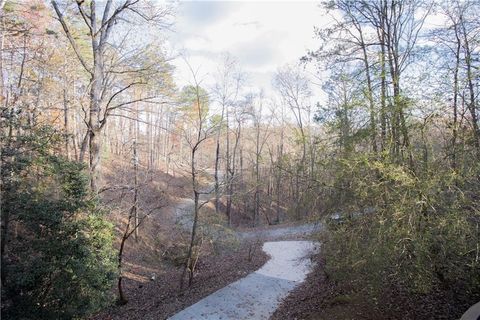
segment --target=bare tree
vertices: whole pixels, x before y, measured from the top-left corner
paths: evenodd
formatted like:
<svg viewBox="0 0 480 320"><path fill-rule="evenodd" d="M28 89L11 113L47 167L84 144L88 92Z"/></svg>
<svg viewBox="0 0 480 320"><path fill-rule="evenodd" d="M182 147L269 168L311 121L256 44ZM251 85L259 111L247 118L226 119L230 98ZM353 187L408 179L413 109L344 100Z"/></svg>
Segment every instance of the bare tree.
<svg viewBox="0 0 480 320"><path fill-rule="evenodd" d="M309 101L311 94L310 84L308 79L304 73L300 70L299 66L286 66L278 71L274 79L274 85L281 95L283 102L287 105L294 117L297 127L299 133L301 149L301 156L297 168L297 173L295 176L295 181L294 194L296 206L295 212L300 217L302 191L301 188L301 179L307 172L307 150L313 150L311 147L311 135L309 131L310 127L308 125L311 120L311 108ZM312 162L313 160L312 155L309 155Z"/></svg>
<svg viewBox="0 0 480 320"><path fill-rule="evenodd" d="M226 133L226 157L225 170L226 192L227 199L226 200L226 213L228 220L228 225L232 227L232 209L233 197L235 193L235 188L238 179L242 179L243 172L242 167L241 141L243 130L242 131L243 124L248 117L247 110L246 111L247 106L244 101L237 101L226 113L227 132ZM237 165L240 161L240 174L238 174ZM232 144L230 137L230 132L233 132L233 139ZM231 148L230 144L234 145Z"/></svg>
<svg viewBox="0 0 480 320"><path fill-rule="evenodd" d="M139 163L137 142L135 139L132 144L132 148L133 158L132 156L134 175L134 183L132 187L122 188L121 198L125 191L133 191L133 200L128 215L127 222L122 234L120 241L120 245L118 253L118 278L117 282L118 294L118 303L123 305L129 302L123 290L123 261L126 242L134 234L137 241L139 227L143 224L148 217L158 212L161 208L165 207L167 202L164 198L158 200L159 205L147 211L145 210L141 218L139 215L140 208L139 201L139 194L141 185L139 179Z"/></svg>
<svg viewBox="0 0 480 320"><path fill-rule="evenodd" d="M223 63L219 69L216 77L217 81L214 88L213 93L221 108L220 118L219 120L220 124L218 127L216 138L215 163L214 173L215 183L215 209L218 214L219 210L220 186L219 172L220 164L220 140L226 113L228 113L229 106L235 103L241 83L241 76L237 70L238 68L236 60L227 54L224 57Z"/></svg>
<svg viewBox="0 0 480 320"><path fill-rule="evenodd" d="M478 45L474 47L475 43L478 43L478 34L480 31L480 25L467 20L472 19L476 19L480 10L478 3L473 2L461 5L459 1L456 4L457 23L459 28L463 43L462 43L464 58L464 63L466 70L466 75L468 91L469 101L467 105L471 116L471 121L473 130L474 142L479 158L480 156L480 129L479 120L477 112L478 107L478 103L477 99L478 93L475 88L478 84L479 77L474 75L477 68L479 67L474 65L474 53L476 50L478 56Z"/></svg>
<svg viewBox="0 0 480 320"><path fill-rule="evenodd" d="M198 179L200 173L197 162L197 156L203 143L207 140L216 128L208 125L208 96L204 89L200 86L201 82L198 78L197 70L195 72L186 59L185 61L190 70L194 82L188 87L184 88L183 97L186 116L184 119L188 124L190 130L185 130L184 137L190 148L190 169L191 183L194 199L194 207L192 228L189 246L185 263L180 281L180 289L183 289L185 277L188 271L188 285L191 286L194 277L195 265L199 254L199 250L195 250L200 209L206 202L200 203L200 195L205 192L201 190ZM197 257L193 254L197 252Z"/></svg>
<svg viewBox="0 0 480 320"><path fill-rule="evenodd" d="M89 33L91 56L85 54L80 48L81 44L75 37L72 27L68 25L63 13L56 0L52 0L51 2L62 28L74 51L79 62L90 77L89 86L89 103L86 122L87 130L80 154L81 162L88 142L89 149L90 187L94 192L98 191L98 185L101 145L101 133L107 122L108 118L112 111L139 101L149 100L154 97L145 97L120 101L120 97L127 95L130 89L145 83L143 76L147 70L142 67L138 68L134 67L129 70L120 70L116 68L126 58L120 56L119 59L110 59L110 50L115 48L112 38L113 30L126 23L133 23L136 18L163 27L168 25L167 19L170 14L169 8L151 7L146 8L137 0L126 0L116 5L112 0L108 0L104 3L100 3L95 0L89 2L77 1L74 11L74 16L81 21ZM129 74L124 83L117 88L112 90L117 77L121 73ZM125 46L129 34L127 30L117 49Z"/></svg>
<svg viewBox="0 0 480 320"><path fill-rule="evenodd" d="M408 152L408 157L411 167L413 167L413 161L405 113L406 103L401 90L401 77L403 72L411 62L411 57L417 41L420 32L424 24L425 19L430 12L432 5L424 7L422 2L406 0L404 1L397 1L384 0L374 4L363 1L357 10L362 13L367 18L368 22L379 30L380 37L386 51L387 62L389 67L390 78L392 82L393 100L393 112L390 120L391 124L391 131L393 143L392 148L392 152L398 158L404 158L404 152Z"/></svg>
<svg viewBox="0 0 480 320"><path fill-rule="evenodd" d="M237 101L239 92L243 82L243 75L238 69L238 64L234 58L227 54L224 58L223 64L218 71L217 82L213 90L213 94L221 107L220 125L218 127L216 139L215 162L214 176L215 180L215 209L217 213L219 212L220 184L219 174L220 162L220 139L225 123L226 129L226 153L227 169L223 176L227 182L227 189L231 189L233 185L231 172L232 167L228 164L234 165L235 160L230 158L230 127L229 118L230 109L235 106ZM227 214L229 226L231 223L231 218L230 214L231 204L230 198L227 202ZM239 143L237 138L234 143L234 148L233 157L235 157L236 147ZM236 130L240 135L241 129L240 123Z"/></svg>

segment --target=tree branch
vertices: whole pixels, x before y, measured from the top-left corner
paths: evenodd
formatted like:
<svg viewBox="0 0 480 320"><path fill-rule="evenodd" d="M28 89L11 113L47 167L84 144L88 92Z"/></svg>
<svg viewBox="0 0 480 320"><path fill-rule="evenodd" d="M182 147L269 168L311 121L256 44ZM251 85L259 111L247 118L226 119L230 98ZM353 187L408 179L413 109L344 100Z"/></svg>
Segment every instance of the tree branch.
<svg viewBox="0 0 480 320"><path fill-rule="evenodd" d="M87 14L86 13L83 9L82 5L83 1L78 0L76 1L78 9L85 23L89 29L91 34L93 34L93 32L91 24L89 20L91 17Z"/></svg>
<svg viewBox="0 0 480 320"><path fill-rule="evenodd" d="M93 75L93 73L82 56L76 42L73 38L70 32L68 27L65 22L63 15L60 11L56 1L52 0L51 2L52 4L64 31L66 36L68 39L77 57L85 70L91 75Z"/></svg>

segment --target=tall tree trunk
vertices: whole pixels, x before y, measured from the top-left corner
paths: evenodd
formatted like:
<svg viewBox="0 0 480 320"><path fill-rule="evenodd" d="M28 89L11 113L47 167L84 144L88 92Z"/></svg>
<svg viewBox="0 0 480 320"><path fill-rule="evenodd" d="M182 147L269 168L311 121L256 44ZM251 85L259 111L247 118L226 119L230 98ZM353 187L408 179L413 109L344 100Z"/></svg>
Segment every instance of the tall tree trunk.
<svg viewBox="0 0 480 320"><path fill-rule="evenodd" d="M89 130L89 158L90 180L90 185L91 189L94 193L98 193L99 183L99 179L101 143L101 127L100 122L101 102L101 98L103 82L103 58L104 44L101 40L99 31L97 26L96 9L96 2L92 1L90 5L91 7L91 18L92 40L93 62L93 70L91 79L90 104L88 124Z"/></svg>
<svg viewBox="0 0 480 320"><path fill-rule="evenodd" d="M0 11L0 29L1 27L0 34L0 103L2 107L5 105L6 99L6 93L4 79L3 53L4 49L5 28L4 17L4 12L3 7L6 1L4 0L0 0L0 6L1 4Z"/></svg>
<svg viewBox="0 0 480 320"><path fill-rule="evenodd" d="M261 123L257 122L256 127L256 140L255 163L255 181L254 204L254 209L253 224L253 228L259 224L260 212L260 163L259 165L260 159L260 151L261 153L260 146L260 127Z"/></svg>
<svg viewBox="0 0 480 320"><path fill-rule="evenodd" d="M134 194L133 205L134 227L135 229L134 233L135 241L139 242L138 241L139 233L139 226L138 205L138 169L139 161L137 149L137 140L136 136L135 139L133 143L133 150L134 172Z"/></svg>
<svg viewBox="0 0 480 320"><path fill-rule="evenodd" d="M456 23L454 27L455 31L456 40L457 44L455 54L455 64L453 84L453 114L452 135L452 139L451 164L453 169L456 170L457 168L457 149L458 123L458 75L460 63L460 59L461 41L458 32L458 27Z"/></svg>
<svg viewBox="0 0 480 320"><path fill-rule="evenodd" d="M281 198L281 187L283 164L283 129L282 127L281 140L279 147L278 145L277 158L277 164L276 185L276 222L279 223L281 219L280 216L281 204L280 206Z"/></svg>
<svg viewBox="0 0 480 320"><path fill-rule="evenodd" d="M180 290L184 289L183 288L185 276L188 270L189 278L189 287L192 283L193 279L192 260L193 262L193 251L195 244L197 229L198 220L199 212L199 193L197 190L197 180L195 163L196 159L196 155L198 143L192 148L191 155L191 177L194 199L194 218L193 222L191 235L187 257L183 270L180 281Z"/></svg>
<svg viewBox="0 0 480 320"><path fill-rule="evenodd" d="M216 141L215 160L214 176L215 182L215 211L218 215L219 211L220 191L219 171L220 153L220 138L225 112L229 112L227 111L229 110L226 111L226 103L225 98L222 102L222 107L219 127L217 133ZM228 122L228 117L227 120Z"/></svg>
<svg viewBox="0 0 480 320"><path fill-rule="evenodd" d="M117 283L118 292L119 296L118 298L118 302L121 306L129 302L128 301L124 293L123 288L123 277L122 273L123 263L123 255L125 243L128 238L127 233L128 235L129 229L129 223L126 228L125 232L122 238L118 255L118 269L119 273Z"/></svg>
<svg viewBox="0 0 480 320"><path fill-rule="evenodd" d="M476 149L477 155L480 159L480 129L476 110L477 106L476 99L475 90L473 81L472 62L470 45L466 29L465 24L461 16L461 21L464 40L465 56L465 61L467 72L467 81L469 93L469 97L470 101L467 105L469 112L470 112L473 131L474 145Z"/></svg>
<svg viewBox="0 0 480 320"><path fill-rule="evenodd" d="M87 152L87 148L89 144L89 141L90 131L87 127L87 131L86 131L81 143L80 147L79 162L83 163L85 160L85 156Z"/></svg>
<svg viewBox="0 0 480 320"><path fill-rule="evenodd" d="M229 117L229 113L227 109L226 111L226 148L226 164L225 168L226 170L225 174L225 178L227 185L227 199L226 212L227 218L229 222L229 225L231 225L231 221L232 193L232 188L233 180L231 164L230 149L230 138Z"/></svg>
<svg viewBox="0 0 480 320"><path fill-rule="evenodd" d="M380 60L381 72L381 84L380 113L381 121L380 119L381 127L381 148L382 152L385 151L387 142L387 126L386 103L386 76L385 53L385 47L383 41L384 37L382 35L381 46L381 56Z"/></svg>
<svg viewBox="0 0 480 320"><path fill-rule="evenodd" d="M101 141L101 136L99 120L99 102L98 98L100 94L100 88L92 89L92 100L89 118L89 158L90 180L90 185L91 189L95 194L98 190L99 186L99 175L100 163ZM92 86L96 86L95 84Z"/></svg>
<svg viewBox="0 0 480 320"><path fill-rule="evenodd" d="M180 281L180 290L183 289L184 280L186 272L189 271L189 279L188 283L190 287L193 281L195 262L198 258L193 258L193 252L195 244L200 207L199 200L200 194L198 190L198 186L196 166L196 156L201 144L206 138L207 133L203 132L204 118L202 113L203 111L199 89L199 86L194 74L193 76L196 83L196 104L198 111L198 126L196 135L196 139L191 149L190 158L190 162L192 189L194 197L194 219L192 227L191 237L187 257Z"/></svg>
<svg viewBox="0 0 480 320"><path fill-rule="evenodd" d="M73 122L72 128L73 131L71 137L71 141L73 148L74 153L75 161L79 161L79 154L77 144L77 134L78 136L77 129L77 125L75 113L72 118Z"/></svg>
<svg viewBox="0 0 480 320"><path fill-rule="evenodd" d="M373 96L373 90L370 72L370 67L369 63L365 44L363 41L363 36L360 30L361 41L361 45L363 54L363 59L364 63L367 82L367 93L366 93L369 104L370 122L370 126L371 144L373 152L377 153L376 130L375 107Z"/></svg>
<svg viewBox="0 0 480 320"><path fill-rule="evenodd" d="M68 103L67 92L66 88L64 88L63 93L63 97L64 117L64 130L65 138L64 136L65 142L65 152L67 159L70 159L69 148L69 136L70 136L69 132L68 117L69 117L68 112Z"/></svg>
<svg viewBox="0 0 480 320"><path fill-rule="evenodd" d="M126 242L134 232L135 236L135 239L138 240L138 230L139 226L138 213L138 163L137 144L135 139L133 142L133 150L134 172L134 197L132 206L130 209L126 227L122 237L118 254L118 272L119 272L117 284L118 292L119 296L118 299L118 303L121 305L127 304L128 300L125 295L123 289L123 277L122 273L123 263L123 255ZM132 219L134 224L131 229Z"/></svg>

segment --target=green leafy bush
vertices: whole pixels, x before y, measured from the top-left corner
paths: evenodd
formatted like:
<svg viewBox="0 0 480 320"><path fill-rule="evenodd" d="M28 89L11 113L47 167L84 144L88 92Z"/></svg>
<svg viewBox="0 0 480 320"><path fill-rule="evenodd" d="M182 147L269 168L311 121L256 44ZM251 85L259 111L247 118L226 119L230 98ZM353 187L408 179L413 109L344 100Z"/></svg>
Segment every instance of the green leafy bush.
<svg viewBox="0 0 480 320"><path fill-rule="evenodd" d="M335 280L348 285L354 290L362 290L377 300L381 300L391 288L399 288L412 295L427 295L440 292L453 298L452 304L461 310L480 297L480 271L479 248L480 199L479 166L473 167L461 175L448 168L438 168L418 175L402 165L369 159L365 156L342 160L336 179L337 184L343 186L335 197L342 197L343 209L361 213L347 215L343 223L330 223L324 248L326 257L326 271ZM364 208L373 208L366 213Z"/></svg>
<svg viewBox="0 0 480 320"><path fill-rule="evenodd" d="M111 300L109 292L116 273L116 267L113 246L113 226L105 220L95 201L89 193L87 186L88 180L84 173L83 165L69 161L53 154L57 134L45 127L16 142L18 148L9 157L5 157L2 168L2 224L8 220L5 251L2 262L2 274L3 286L2 297L6 317L14 319L71 319L85 316L103 306Z"/></svg>

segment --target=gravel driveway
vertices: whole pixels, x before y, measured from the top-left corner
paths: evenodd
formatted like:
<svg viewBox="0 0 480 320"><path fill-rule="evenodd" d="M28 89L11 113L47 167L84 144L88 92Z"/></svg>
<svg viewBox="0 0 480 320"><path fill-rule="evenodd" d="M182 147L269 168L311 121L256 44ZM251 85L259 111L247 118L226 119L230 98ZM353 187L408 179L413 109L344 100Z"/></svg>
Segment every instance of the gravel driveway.
<svg viewBox="0 0 480 320"><path fill-rule="evenodd" d="M287 296L290 291L303 281L312 266L309 256L318 250L319 245L311 241L277 241L264 243L263 250L272 257L262 268L235 282L219 290L168 319L175 320L185 320L189 319L202 320L233 319L237 320L246 319L268 319L273 313L283 298Z"/></svg>

